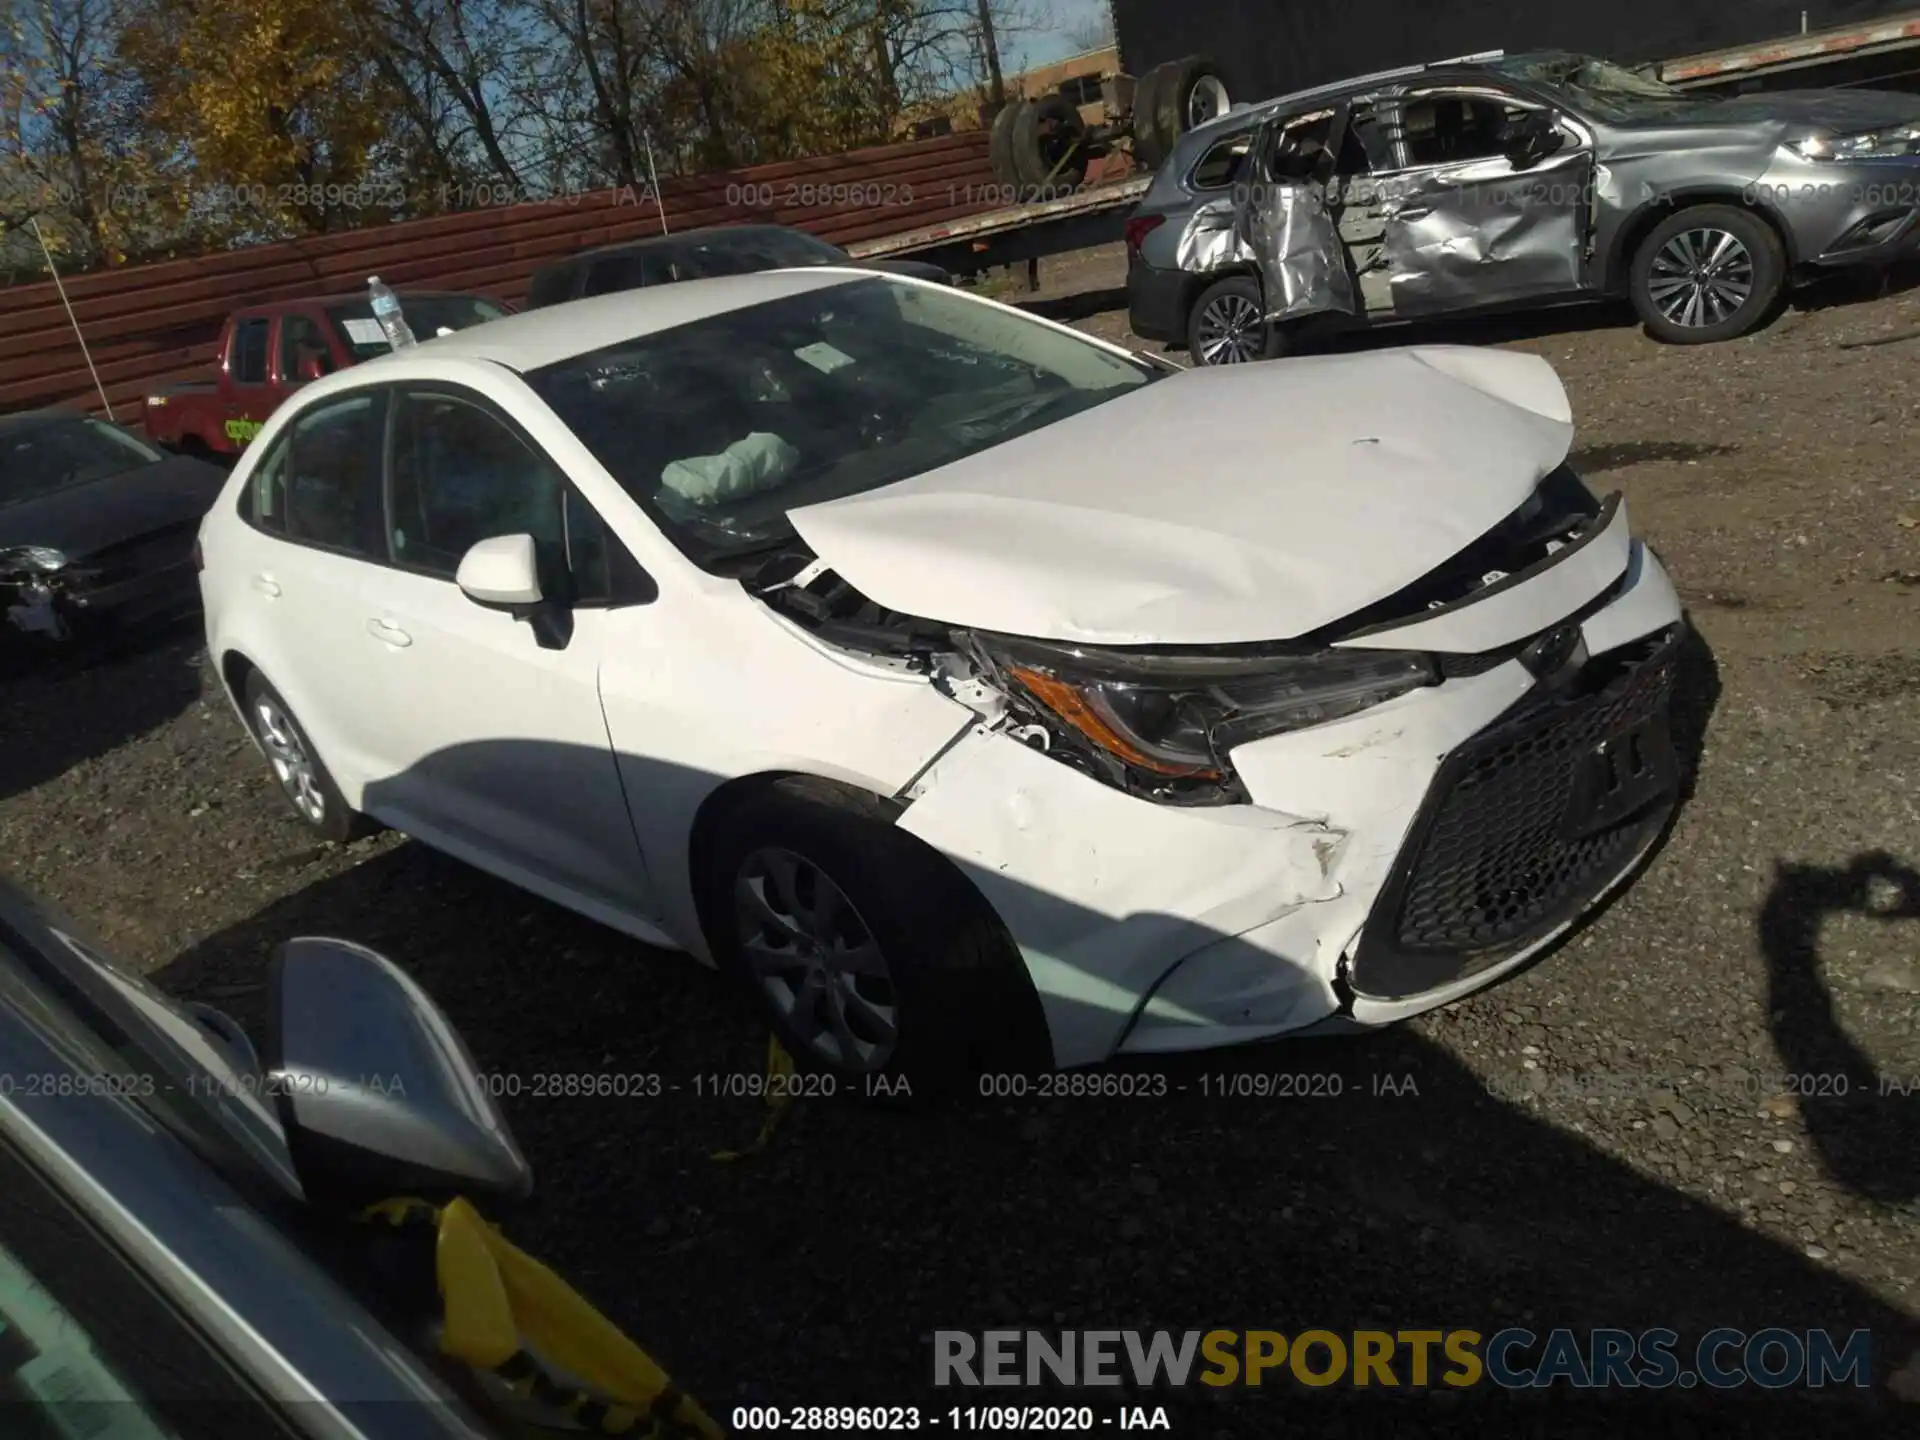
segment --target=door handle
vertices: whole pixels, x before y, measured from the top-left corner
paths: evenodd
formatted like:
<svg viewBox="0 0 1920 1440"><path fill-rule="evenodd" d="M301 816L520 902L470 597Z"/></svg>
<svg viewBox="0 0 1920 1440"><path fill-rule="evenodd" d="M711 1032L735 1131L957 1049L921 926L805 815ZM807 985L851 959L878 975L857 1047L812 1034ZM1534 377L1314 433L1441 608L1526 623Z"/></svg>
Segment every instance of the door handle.
<svg viewBox="0 0 1920 1440"><path fill-rule="evenodd" d="M272 597L278 597L282 592L281 586L269 575L261 574L254 577L252 583L254 589L265 596Z"/></svg>
<svg viewBox="0 0 1920 1440"><path fill-rule="evenodd" d="M1422 219L1431 215L1434 211L1429 205L1420 207L1404 208L1393 212L1393 219L1406 221Z"/></svg>
<svg viewBox="0 0 1920 1440"><path fill-rule="evenodd" d="M387 621L371 617L366 623L367 632L384 643L397 648L404 648L412 644L412 638L408 633Z"/></svg>

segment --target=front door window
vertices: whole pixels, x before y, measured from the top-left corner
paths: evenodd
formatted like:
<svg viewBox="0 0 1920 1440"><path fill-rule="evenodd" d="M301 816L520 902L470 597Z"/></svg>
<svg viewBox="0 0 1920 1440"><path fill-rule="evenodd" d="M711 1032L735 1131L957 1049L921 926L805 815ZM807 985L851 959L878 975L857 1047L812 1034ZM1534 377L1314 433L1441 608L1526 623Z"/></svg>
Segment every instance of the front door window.
<svg viewBox="0 0 1920 1440"><path fill-rule="evenodd" d="M1369 312L1412 317L1577 293L1582 285L1592 172L1592 149L1571 125L1498 90L1459 88L1415 92L1398 99L1387 114L1398 155L1397 167L1379 175L1374 201L1380 223L1378 258L1361 280ZM1530 129L1550 132L1550 144L1522 155L1518 144Z"/></svg>

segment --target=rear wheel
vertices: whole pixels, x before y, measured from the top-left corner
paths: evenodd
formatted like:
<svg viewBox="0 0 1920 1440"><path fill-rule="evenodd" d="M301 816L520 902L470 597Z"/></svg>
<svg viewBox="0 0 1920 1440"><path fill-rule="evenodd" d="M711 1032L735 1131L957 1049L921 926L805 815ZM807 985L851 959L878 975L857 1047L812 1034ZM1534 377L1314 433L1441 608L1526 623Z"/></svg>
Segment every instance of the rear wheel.
<svg viewBox="0 0 1920 1440"><path fill-rule="evenodd" d="M798 777L777 781L737 802L721 820L714 844L708 917L717 960L751 994L798 1065L833 1074L854 1093L887 1093L904 1078L914 1098L955 1094L972 1077L991 1069L1028 1070L1050 1064L1045 1026L1023 959L984 900L946 858L898 828L883 801L827 782Z"/></svg>
<svg viewBox="0 0 1920 1440"><path fill-rule="evenodd" d="M303 824L323 838L343 845L380 828L368 817L350 808L288 705L257 670L248 676L244 689L244 702L248 723L262 749L281 792Z"/></svg>
<svg viewBox="0 0 1920 1440"><path fill-rule="evenodd" d="M1279 357L1286 350L1281 330L1265 319L1263 294L1259 282L1251 276L1238 275L1226 277L1200 292L1188 320L1188 349L1193 364L1203 366L1247 363Z"/></svg>
<svg viewBox="0 0 1920 1440"><path fill-rule="evenodd" d="M1640 244L1630 271L1630 295L1647 331L1657 339L1671 344L1702 344L1731 339L1750 332L1768 318L1785 287L1786 263L1784 249L1772 226L1752 212L1726 205L1702 205L1685 208L1658 224Z"/></svg>

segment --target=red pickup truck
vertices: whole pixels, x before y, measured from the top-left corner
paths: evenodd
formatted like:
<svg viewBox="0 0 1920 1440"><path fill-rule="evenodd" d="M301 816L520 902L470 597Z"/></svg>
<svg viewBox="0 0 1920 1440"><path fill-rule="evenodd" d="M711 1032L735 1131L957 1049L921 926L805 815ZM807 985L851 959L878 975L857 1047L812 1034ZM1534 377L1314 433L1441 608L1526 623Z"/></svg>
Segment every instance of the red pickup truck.
<svg viewBox="0 0 1920 1440"><path fill-rule="evenodd" d="M254 436L274 409L301 384L390 350L364 293L270 304L236 311L224 322L215 353L215 379L167 386L147 396L143 429L150 440L174 450L204 455L236 456ZM444 330L460 330L509 313L503 304L481 296L434 292L400 293L403 312L415 336L424 341Z"/></svg>

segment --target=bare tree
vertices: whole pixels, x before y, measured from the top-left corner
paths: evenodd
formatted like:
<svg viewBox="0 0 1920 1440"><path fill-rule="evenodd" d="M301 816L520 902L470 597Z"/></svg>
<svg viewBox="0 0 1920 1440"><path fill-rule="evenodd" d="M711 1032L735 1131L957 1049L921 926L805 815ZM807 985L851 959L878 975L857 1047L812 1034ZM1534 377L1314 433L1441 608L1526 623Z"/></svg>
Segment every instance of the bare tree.
<svg viewBox="0 0 1920 1440"><path fill-rule="evenodd" d="M1102 7L1101 12L1086 17L1069 26L1064 33L1067 40L1076 52L1083 53L1102 50L1115 45L1115 35L1110 11Z"/></svg>
<svg viewBox="0 0 1920 1440"><path fill-rule="evenodd" d="M5 31L0 33L0 218L16 226L38 216L50 223L86 265L106 263L113 253L111 217L116 206L132 209L139 198L127 165L140 143L132 78L117 63L115 50L124 19L121 0L14 0Z"/></svg>
<svg viewBox="0 0 1920 1440"><path fill-rule="evenodd" d="M502 75L528 61L531 45L527 33L528 11L514 0L367 0L368 45L416 137L416 148L443 184L478 172L518 186L521 169L511 151L515 96L498 83ZM504 99L510 113L498 113Z"/></svg>

